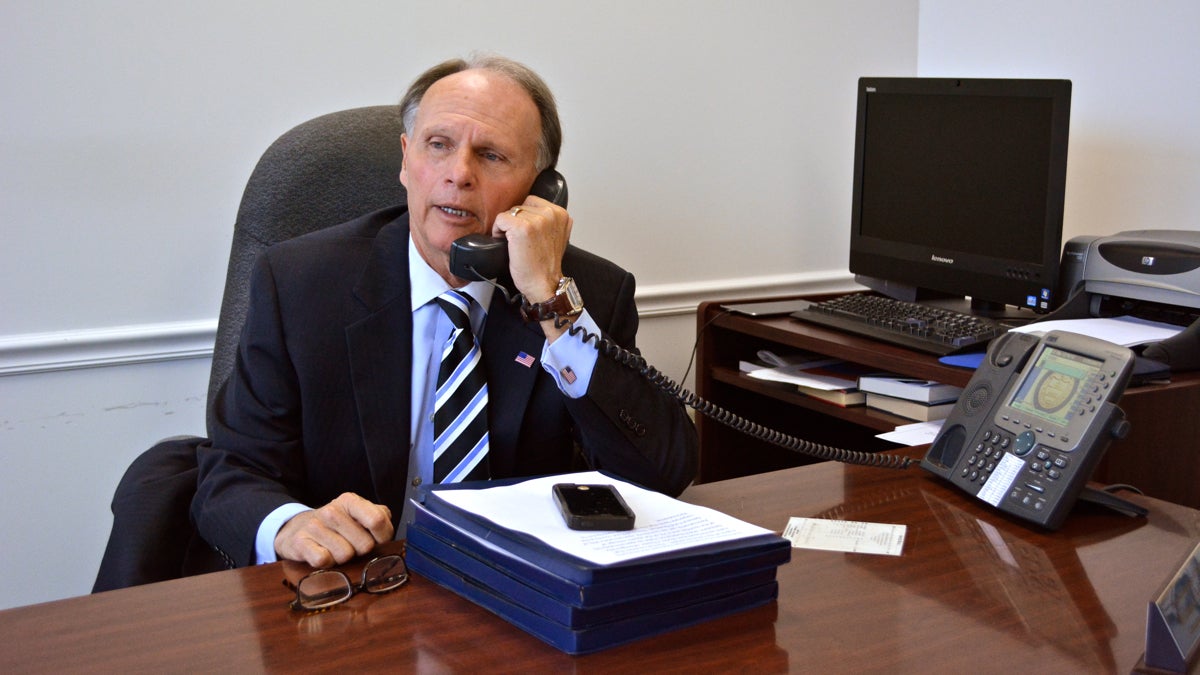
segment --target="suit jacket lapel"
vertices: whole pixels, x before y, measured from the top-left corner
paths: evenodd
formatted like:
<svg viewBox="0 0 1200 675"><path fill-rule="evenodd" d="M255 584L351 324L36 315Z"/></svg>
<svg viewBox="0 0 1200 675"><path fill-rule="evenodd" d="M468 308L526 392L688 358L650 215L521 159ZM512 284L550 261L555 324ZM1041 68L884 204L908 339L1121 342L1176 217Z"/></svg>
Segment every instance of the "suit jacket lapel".
<svg viewBox="0 0 1200 675"><path fill-rule="evenodd" d="M354 393L371 476L379 501L392 508L394 518L399 518L405 494L411 433L412 316L408 267L408 218L407 213L380 230L355 293L370 314L345 329Z"/></svg>
<svg viewBox="0 0 1200 675"><path fill-rule="evenodd" d="M516 360L523 353L538 360L545 342L545 336L539 325L525 323L514 306L509 305L498 291L491 301L484 333L483 350L489 385L490 462L496 475L509 475L515 463L519 431L541 363L526 366Z"/></svg>

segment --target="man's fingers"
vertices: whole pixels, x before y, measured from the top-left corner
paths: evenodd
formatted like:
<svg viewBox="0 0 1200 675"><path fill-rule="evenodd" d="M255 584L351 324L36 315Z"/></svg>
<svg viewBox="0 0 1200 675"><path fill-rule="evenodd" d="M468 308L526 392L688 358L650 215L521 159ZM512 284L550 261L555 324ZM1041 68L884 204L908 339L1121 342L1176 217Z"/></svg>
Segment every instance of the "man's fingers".
<svg viewBox="0 0 1200 675"><path fill-rule="evenodd" d="M359 555L365 554L374 548L375 541L372 535L346 511L346 506L336 501L317 510L318 517L327 530L327 535L319 541L327 546L340 563Z"/></svg>
<svg viewBox="0 0 1200 675"><path fill-rule="evenodd" d="M561 261L568 242L573 224L572 218L566 210L540 198L531 196L519 208L515 207L497 217L493 229L493 236L503 234L507 240L510 257L510 272L516 289L532 301L540 302L552 296L561 274Z"/></svg>
<svg viewBox="0 0 1200 675"><path fill-rule="evenodd" d="M284 559L299 560L317 568L325 568L348 560L354 556L354 547L340 535L330 529L322 519L319 510L300 513L285 523L276 536L275 545L277 556Z"/></svg>
<svg viewBox="0 0 1200 675"><path fill-rule="evenodd" d="M349 561L353 558L370 552L379 543L391 540L394 535L390 511L387 507L372 503L354 493L346 493L321 508L299 514L284 525L276 538L276 549L279 556L287 559L302 560L314 567L327 567Z"/></svg>
<svg viewBox="0 0 1200 675"><path fill-rule="evenodd" d="M395 533L392 523L390 509L383 505L373 503L359 496L348 493L338 498L338 502L345 498L344 506L348 515L371 535L373 541L370 546L392 540Z"/></svg>

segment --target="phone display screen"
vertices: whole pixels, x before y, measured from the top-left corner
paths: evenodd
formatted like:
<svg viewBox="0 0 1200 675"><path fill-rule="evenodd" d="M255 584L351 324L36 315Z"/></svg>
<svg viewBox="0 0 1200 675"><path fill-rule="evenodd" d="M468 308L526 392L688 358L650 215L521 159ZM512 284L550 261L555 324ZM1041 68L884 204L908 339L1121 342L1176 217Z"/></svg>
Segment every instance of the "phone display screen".
<svg viewBox="0 0 1200 675"><path fill-rule="evenodd" d="M1094 385L1093 381L1103 365L1104 361L1048 346L1043 349L1017 389L1009 404L1011 408L1063 427L1075 416Z"/></svg>

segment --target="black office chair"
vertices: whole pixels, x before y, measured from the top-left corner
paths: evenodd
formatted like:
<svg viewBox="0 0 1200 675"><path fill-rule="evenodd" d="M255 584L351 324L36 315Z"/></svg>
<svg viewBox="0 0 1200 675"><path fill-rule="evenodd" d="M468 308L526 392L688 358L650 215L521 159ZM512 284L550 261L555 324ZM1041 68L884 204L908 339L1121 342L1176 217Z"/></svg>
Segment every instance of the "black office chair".
<svg viewBox="0 0 1200 675"><path fill-rule="evenodd" d="M371 106L327 114L296 126L276 140L261 157L247 183L236 219L214 349L208 392L207 419L211 427L214 397L232 369L247 306L249 273L258 255L271 244L352 219L367 212L405 202L406 194L398 179L402 158L399 106ZM140 455L127 470L118 485L112 503L114 523L92 592L98 592L212 571L231 566L198 536L188 515L198 473L194 450L207 439L195 436L166 438Z"/></svg>

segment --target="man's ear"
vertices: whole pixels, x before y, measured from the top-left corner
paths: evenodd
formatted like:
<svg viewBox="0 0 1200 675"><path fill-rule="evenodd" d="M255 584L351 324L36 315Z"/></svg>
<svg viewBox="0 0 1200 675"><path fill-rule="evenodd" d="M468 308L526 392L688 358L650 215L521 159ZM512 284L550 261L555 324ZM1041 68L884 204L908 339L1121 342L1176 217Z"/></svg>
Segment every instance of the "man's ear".
<svg viewBox="0 0 1200 675"><path fill-rule="evenodd" d="M406 134L402 134L401 137L402 163L399 175L399 182L407 189L407 177L406 173L407 159L407 146L408 140Z"/></svg>

